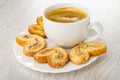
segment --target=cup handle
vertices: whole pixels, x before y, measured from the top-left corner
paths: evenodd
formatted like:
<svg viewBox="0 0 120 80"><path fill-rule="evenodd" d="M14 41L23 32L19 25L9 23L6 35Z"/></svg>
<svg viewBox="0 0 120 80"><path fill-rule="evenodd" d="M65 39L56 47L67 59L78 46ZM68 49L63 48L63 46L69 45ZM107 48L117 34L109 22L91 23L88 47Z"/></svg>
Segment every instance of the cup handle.
<svg viewBox="0 0 120 80"><path fill-rule="evenodd" d="M90 29L88 30L93 29L97 32L97 34L89 38L86 38L85 41L91 41L96 39L100 37L103 32L103 26L98 22L94 22L90 23L88 27Z"/></svg>

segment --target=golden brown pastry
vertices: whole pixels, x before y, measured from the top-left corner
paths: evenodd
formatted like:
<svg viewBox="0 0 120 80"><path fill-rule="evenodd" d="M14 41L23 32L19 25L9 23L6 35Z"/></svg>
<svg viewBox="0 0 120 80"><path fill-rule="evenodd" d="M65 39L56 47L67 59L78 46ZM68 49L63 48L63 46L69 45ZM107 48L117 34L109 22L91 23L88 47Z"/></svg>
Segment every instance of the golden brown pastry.
<svg viewBox="0 0 120 80"><path fill-rule="evenodd" d="M44 17L41 16L37 17L36 21L39 26L40 24L43 28L43 18Z"/></svg>
<svg viewBox="0 0 120 80"><path fill-rule="evenodd" d="M60 47L52 47L53 52L48 56L48 62L49 66L53 67L54 68L60 68L64 66L68 63L69 59L69 58L68 54L66 50Z"/></svg>
<svg viewBox="0 0 120 80"><path fill-rule="evenodd" d="M51 48L48 48L44 49L38 52L34 55L34 60L39 63L47 63L49 61L47 59L51 52L52 52Z"/></svg>
<svg viewBox="0 0 120 80"><path fill-rule="evenodd" d="M78 46L73 47L70 51L70 55L69 53L70 59L73 63L78 65L83 64L87 62L89 60L90 56L87 50L80 48L79 44Z"/></svg>
<svg viewBox="0 0 120 80"><path fill-rule="evenodd" d="M36 34L44 38L46 38L46 35L43 28L43 25L33 24L31 25L30 25L28 29L29 33L34 34Z"/></svg>
<svg viewBox="0 0 120 80"><path fill-rule="evenodd" d="M102 42L87 42L89 43L80 44L80 47L86 49L89 53L91 56L96 56L100 55L104 53L106 53L107 49L107 46Z"/></svg>
<svg viewBox="0 0 120 80"><path fill-rule="evenodd" d="M40 51L34 55L34 60L39 63L44 63L48 62L49 65L54 68L58 68L62 67L67 64L69 59L68 58L68 54L66 50L60 47L54 46L55 47L50 47Z"/></svg>
<svg viewBox="0 0 120 80"><path fill-rule="evenodd" d="M23 51L24 55L28 56L32 56L39 51L45 48L46 47L46 43L45 39L37 35L33 36L35 37L35 39L26 44L23 48Z"/></svg>
<svg viewBox="0 0 120 80"><path fill-rule="evenodd" d="M18 45L19 44L21 46L23 46L28 42L34 39L33 35L29 34L22 34L24 35L20 35L16 37L16 41Z"/></svg>

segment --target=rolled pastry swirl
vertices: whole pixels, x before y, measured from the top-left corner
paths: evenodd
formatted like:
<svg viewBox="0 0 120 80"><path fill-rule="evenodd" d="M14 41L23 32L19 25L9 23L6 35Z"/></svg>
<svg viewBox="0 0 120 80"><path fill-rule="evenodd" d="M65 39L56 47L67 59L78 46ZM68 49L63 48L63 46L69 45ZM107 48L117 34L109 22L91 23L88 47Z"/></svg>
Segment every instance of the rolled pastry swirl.
<svg viewBox="0 0 120 80"><path fill-rule="evenodd" d="M27 34L22 34L24 35L20 35L16 37L16 41L18 45L19 44L21 46L23 46L30 41L35 39L34 36L35 35Z"/></svg>
<svg viewBox="0 0 120 80"><path fill-rule="evenodd" d="M35 37L35 39L26 44L23 48L23 51L24 55L28 56L32 56L39 51L45 48L46 47L46 43L45 39L37 35L33 36Z"/></svg>
<svg viewBox="0 0 120 80"><path fill-rule="evenodd" d="M46 38L46 35L44 31L43 25L33 24L29 26L28 31L30 34L36 34L44 38Z"/></svg>
<svg viewBox="0 0 120 80"><path fill-rule="evenodd" d="M107 49L107 46L102 42L89 42L87 43L81 44L80 47L86 49L89 53L91 56L96 56L100 55L104 53L106 53Z"/></svg>
<svg viewBox="0 0 120 80"><path fill-rule="evenodd" d="M43 26L43 18L44 17L40 16L38 17L37 17L36 21L39 26L40 24L42 28Z"/></svg>
<svg viewBox="0 0 120 80"><path fill-rule="evenodd" d="M70 59L73 63L78 65L83 64L87 62L89 60L90 56L87 50L80 48L79 44L78 46L76 46L70 50L70 54L68 55L70 55Z"/></svg>
<svg viewBox="0 0 120 80"><path fill-rule="evenodd" d="M58 68L62 67L68 63L69 59L69 58L68 54L66 50L60 47L54 46L55 47L50 47L40 51L34 55L34 60L39 63L44 63L48 62L49 66L53 67L54 68Z"/></svg>

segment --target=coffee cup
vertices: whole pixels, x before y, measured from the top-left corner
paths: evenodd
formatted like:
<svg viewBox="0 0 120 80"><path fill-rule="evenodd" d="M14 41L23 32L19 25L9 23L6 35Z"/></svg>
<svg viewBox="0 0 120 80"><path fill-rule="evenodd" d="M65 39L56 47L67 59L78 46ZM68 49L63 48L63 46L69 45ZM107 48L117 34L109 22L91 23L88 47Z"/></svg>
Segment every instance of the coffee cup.
<svg viewBox="0 0 120 80"><path fill-rule="evenodd" d="M88 9L84 7L79 4L71 3L62 3L58 4L55 4L51 6L50 6L44 10L43 20L44 24L45 33L46 33L48 39L51 40L51 41L59 46L68 47L73 47L75 45L79 44L79 43L84 41L85 40L90 40L97 39L102 33L103 29L102 25L98 22L90 22L90 14ZM68 23L64 23L56 22L51 20L46 17L46 14L51 11L54 10L61 8L65 8L66 7L73 7L83 10L87 15L87 17L81 20L74 22ZM95 35L91 37L87 38L87 35L90 34L89 31L89 30L94 29L96 32L96 28L98 33Z"/></svg>

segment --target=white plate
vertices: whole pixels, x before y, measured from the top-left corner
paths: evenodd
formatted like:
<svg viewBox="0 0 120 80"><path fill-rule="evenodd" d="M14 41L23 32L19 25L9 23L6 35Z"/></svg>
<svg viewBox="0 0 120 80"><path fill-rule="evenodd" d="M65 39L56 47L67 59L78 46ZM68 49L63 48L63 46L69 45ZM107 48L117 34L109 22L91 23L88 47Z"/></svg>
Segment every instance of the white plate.
<svg viewBox="0 0 120 80"><path fill-rule="evenodd" d="M59 73L68 72L80 69L90 64L95 61L98 57L99 56L93 57L91 57L89 61L87 63L80 65L76 65L71 62L70 62L65 66L61 68L57 69L51 68L47 63L45 64L41 64L34 62L33 58L31 57L24 56L22 51L22 47L20 47L20 46L16 44L16 43L15 41L13 48L14 53L17 60L26 67L27 67L33 70L47 73ZM55 44L54 44L50 41L47 39L46 38L48 48L50 46L55 46ZM89 35L89 37L96 34L97 33L93 30L92 29L89 33L88 37ZM29 32L26 31L24 31L20 34L26 34ZM100 38L98 39L92 41L102 41ZM68 51L70 50L68 49L67 49Z"/></svg>

